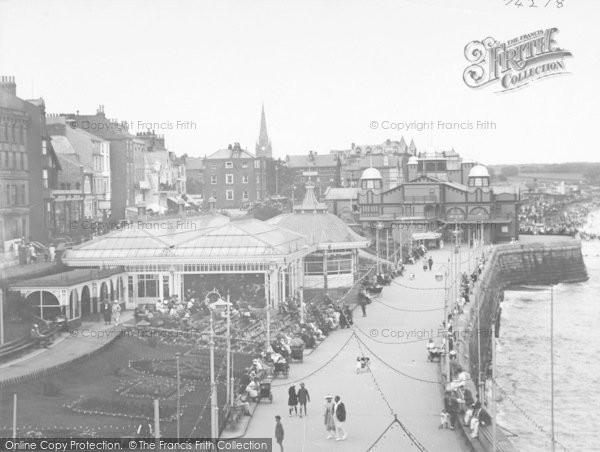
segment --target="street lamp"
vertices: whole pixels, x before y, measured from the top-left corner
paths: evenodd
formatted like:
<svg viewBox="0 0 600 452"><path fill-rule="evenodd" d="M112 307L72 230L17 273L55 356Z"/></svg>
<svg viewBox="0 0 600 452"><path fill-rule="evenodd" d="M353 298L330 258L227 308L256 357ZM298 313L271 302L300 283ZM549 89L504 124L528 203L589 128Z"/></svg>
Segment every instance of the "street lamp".
<svg viewBox="0 0 600 452"><path fill-rule="evenodd" d="M444 274L436 274L435 277L436 281L440 282L443 278L444 282L444 323L443 321L444 329L444 345L445 367L447 385L451 381L450 370L449 342L448 337L448 327L447 323L448 313L448 289L447 285L448 273L448 268L445 264L440 267L445 269Z"/></svg>
<svg viewBox="0 0 600 452"><path fill-rule="evenodd" d="M176 358L176 364L177 386L177 439L180 439L180 411L181 413L180 405L181 401L180 384L180 351L175 354Z"/></svg>
<svg viewBox="0 0 600 452"><path fill-rule="evenodd" d="M380 259L380 251L379 234L380 230L385 226L383 224L380 220L376 225L376 250L377 262L376 260L377 275L381 274L380 267L381 266Z"/></svg>

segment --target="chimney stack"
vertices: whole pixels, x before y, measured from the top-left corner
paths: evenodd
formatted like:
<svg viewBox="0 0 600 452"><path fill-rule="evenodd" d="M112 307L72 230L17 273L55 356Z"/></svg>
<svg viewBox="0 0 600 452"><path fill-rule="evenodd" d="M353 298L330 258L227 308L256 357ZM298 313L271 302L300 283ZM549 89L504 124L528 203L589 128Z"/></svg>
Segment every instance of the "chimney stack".
<svg viewBox="0 0 600 452"><path fill-rule="evenodd" d="M0 91L4 92L13 96L16 96L16 85L14 76L1 76L0 79Z"/></svg>

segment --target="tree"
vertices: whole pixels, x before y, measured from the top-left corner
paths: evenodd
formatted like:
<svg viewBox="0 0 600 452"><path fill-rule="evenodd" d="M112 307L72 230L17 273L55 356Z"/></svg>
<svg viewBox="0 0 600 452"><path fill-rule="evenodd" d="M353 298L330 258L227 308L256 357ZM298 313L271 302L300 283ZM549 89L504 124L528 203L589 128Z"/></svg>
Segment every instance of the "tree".
<svg viewBox="0 0 600 452"><path fill-rule="evenodd" d="M519 170L517 166L504 166L506 167L502 167L501 172L502 175L506 177L513 177L518 175L519 174Z"/></svg>

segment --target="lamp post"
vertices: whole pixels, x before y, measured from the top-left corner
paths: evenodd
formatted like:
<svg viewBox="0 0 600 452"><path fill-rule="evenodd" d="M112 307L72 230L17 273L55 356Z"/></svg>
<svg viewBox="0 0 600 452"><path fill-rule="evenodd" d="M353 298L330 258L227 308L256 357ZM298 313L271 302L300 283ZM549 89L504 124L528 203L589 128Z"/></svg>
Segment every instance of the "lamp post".
<svg viewBox="0 0 600 452"><path fill-rule="evenodd" d="M376 225L376 254L377 260L376 264L377 274L378 276L381 272L380 269L381 265L380 260L380 252L379 233L382 228L383 230L383 226L384 226L382 222L378 222Z"/></svg>
<svg viewBox="0 0 600 452"><path fill-rule="evenodd" d="M0 345L4 345L4 317L3 312L4 306L3 302L4 290L5 272L3 268L0 272Z"/></svg>
<svg viewBox="0 0 600 452"><path fill-rule="evenodd" d="M177 439L180 439L180 411L181 413L180 406L181 401L180 384L180 353L178 352L175 354L176 358L176 363L177 385Z"/></svg>
<svg viewBox="0 0 600 452"><path fill-rule="evenodd" d="M299 289L300 301L300 323L303 324L305 323L305 312L304 299L303 288L302 285Z"/></svg>
<svg viewBox="0 0 600 452"><path fill-rule="evenodd" d="M448 384L451 378L450 373L449 341L448 338L448 327L447 323L448 313L448 288L447 284L448 276L448 268L445 264L440 267L444 268L444 275L438 274L435 277L436 281L444 280L444 344L445 368L447 382L445 383Z"/></svg>
<svg viewBox="0 0 600 452"><path fill-rule="evenodd" d="M554 340L553 342L554 334L554 297L553 285L550 286L551 297L550 330L551 339L550 343L551 347L550 353L551 363L551 426L552 452L556 451L555 450L555 433L554 410Z"/></svg>
<svg viewBox="0 0 600 452"><path fill-rule="evenodd" d="M213 311L211 309L210 318L210 338L209 342L210 360L210 370L211 392L211 437L214 439L218 438L218 415L217 392L214 367L215 364L214 351L215 346L214 339Z"/></svg>

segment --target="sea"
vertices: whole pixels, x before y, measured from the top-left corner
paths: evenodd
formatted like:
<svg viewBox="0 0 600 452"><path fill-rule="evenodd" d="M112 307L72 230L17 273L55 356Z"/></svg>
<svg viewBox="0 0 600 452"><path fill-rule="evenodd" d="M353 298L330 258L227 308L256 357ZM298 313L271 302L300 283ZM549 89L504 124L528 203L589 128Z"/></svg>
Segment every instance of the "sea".
<svg viewBox="0 0 600 452"><path fill-rule="evenodd" d="M600 239L581 242L589 277L588 282L573 284L562 284L554 287L554 410L556 451L600 451ZM498 423L518 451L551 451L551 377L550 344L551 294L549 289L540 291L507 291L502 306L500 337L497 345ZM589 215L585 230L600 235L600 211Z"/></svg>

